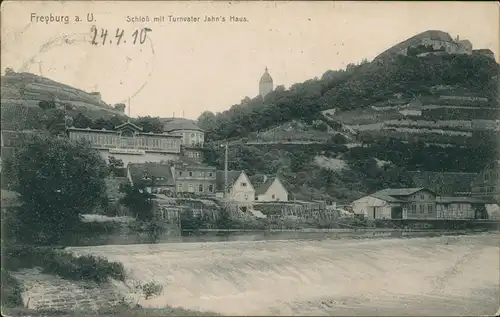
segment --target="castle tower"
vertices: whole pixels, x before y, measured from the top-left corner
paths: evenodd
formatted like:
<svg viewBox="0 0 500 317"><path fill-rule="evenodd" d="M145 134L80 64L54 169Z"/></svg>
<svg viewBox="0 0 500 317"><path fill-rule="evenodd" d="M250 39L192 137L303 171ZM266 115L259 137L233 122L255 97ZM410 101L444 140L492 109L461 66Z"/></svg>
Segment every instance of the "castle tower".
<svg viewBox="0 0 500 317"><path fill-rule="evenodd" d="M264 73L261 78L259 82L259 93L262 98L263 98L274 89L273 84L273 80L269 73L268 72L268 68L266 67Z"/></svg>

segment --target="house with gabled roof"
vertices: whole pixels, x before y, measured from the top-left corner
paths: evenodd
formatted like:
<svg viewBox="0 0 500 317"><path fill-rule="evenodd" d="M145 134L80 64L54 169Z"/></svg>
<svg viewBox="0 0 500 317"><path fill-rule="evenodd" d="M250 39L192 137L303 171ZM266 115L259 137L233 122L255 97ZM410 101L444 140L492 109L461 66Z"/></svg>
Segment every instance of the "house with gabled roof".
<svg viewBox="0 0 500 317"><path fill-rule="evenodd" d="M227 195L226 197L228 202L238 206L241 211L245 212L248 210L252 209L255 196L255 190L250 180L245 171L227 171L227 187L226 191ZM218 197L224 197L225 188L225 172L220 170L216 172L216 188Z"/></svg>
<svg viewBox="0 0 500 317"><path fill-rule="evenodd" d="M175 180L170 165L163 163L131 163L127 165L127 177L132 185L137 186L144 186L149 193L160 193L165 192L169 194L175 193Z"/></svg>
<svg viewBox="0 0 500 317"><path fill-rule="evenodd" d="M381 190L356 200L352 204L352 208L355 214L362 215L368 219L434 219L437 217L436 208L436 193L428 188L407 188L387 189Z"/></svg>
<svg viewBox="0 0 500 317"><path fill-rule="evenodd" d="M253 182L256 188L255 195L255 200L261 202L277 201L281 201L285 202L289 200L289 193L284 185L281 181L277 176L273 177L269 177L265 175L260 176L255 178Z"/></svg>

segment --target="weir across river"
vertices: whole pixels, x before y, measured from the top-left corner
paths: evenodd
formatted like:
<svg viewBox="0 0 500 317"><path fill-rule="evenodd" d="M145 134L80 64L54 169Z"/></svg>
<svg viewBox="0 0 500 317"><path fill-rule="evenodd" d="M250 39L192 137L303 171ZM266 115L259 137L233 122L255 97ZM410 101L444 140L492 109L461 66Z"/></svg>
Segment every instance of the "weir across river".
<svg viewBox="0 0 500 317"><path fill-rule="evenodd" d="M165 286L162 295L139 303L146 307L161 307L168 305L190 309L240 315L260 314L379 315L463 315L494 314L500 305L500 292L498 282L500 278L499 249L500 234L485 233L467 236L449 236L402 239L354 240L350 239L330 240L288 240L168 243L145 245L114 245L94 247L75 247L70 249L76 253L106 256L109 260L122 262L132 278L143 282L154 281Z"/></svg>

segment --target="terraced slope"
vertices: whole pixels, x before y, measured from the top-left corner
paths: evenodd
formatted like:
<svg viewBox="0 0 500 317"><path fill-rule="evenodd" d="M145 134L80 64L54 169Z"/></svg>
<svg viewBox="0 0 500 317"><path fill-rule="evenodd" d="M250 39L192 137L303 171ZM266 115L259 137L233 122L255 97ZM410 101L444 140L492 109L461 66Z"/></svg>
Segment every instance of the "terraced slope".
<svg viewBox="0 0 500 317"><path fill-rule="evenodd" d="M38 103L41 101L57 101L70 107L69 114L82 113L91 118L108 117L115 115L125 115L103 101L97 96L91 94L79 89L30 73L18 73L10 72L1 77L1 91L2 129L6 129L19 128L19 124L24 128L37 128L29 126L36 126L39 110Z"/></svg>

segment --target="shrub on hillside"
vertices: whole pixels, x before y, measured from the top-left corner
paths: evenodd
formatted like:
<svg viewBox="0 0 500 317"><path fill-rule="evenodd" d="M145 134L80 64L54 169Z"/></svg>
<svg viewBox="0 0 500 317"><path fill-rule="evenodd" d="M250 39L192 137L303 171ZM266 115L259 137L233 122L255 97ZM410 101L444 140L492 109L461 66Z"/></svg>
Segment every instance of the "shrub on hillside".
<svg viewBox="0 0 500 317"><path fill-rule="evenodd" d="M19 307L23 305L22 294L22 288L20 282L7 271L6 269L2 268L1 271L1 306L2 308L6 307L10 308L15 307Z"/></svg>
<svg viewBox="0 0 500 317"><path fill-rule="evenodd" d="M125 271L123 265L117 262L110 262L104 258L90 255L76 256L70 252L49 248L26 246L18 246L14 247L10 247L4 251L4 265L6 269L14 270L37 267L41 269L43 273L56 275L66 279L75 280L86 280L101 283L108 281L110 278L121 281L125 281Z"/></svg>

